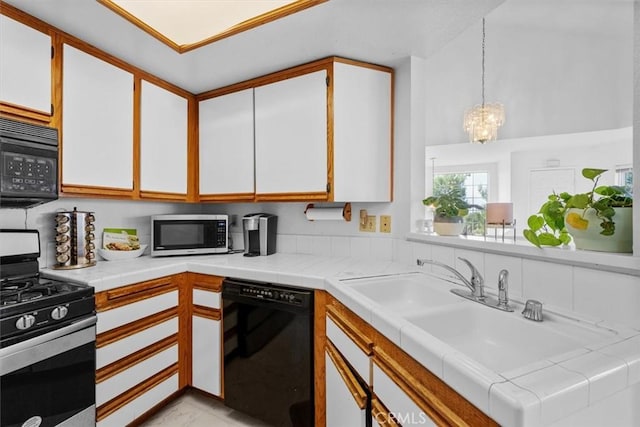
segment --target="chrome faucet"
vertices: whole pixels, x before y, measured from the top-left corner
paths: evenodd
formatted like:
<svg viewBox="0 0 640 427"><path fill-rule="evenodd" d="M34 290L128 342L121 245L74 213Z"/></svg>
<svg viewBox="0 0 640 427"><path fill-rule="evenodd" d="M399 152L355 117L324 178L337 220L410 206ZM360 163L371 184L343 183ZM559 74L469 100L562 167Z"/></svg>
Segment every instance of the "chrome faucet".
<svg viewBox="0 0 640 427"><path fill-rule="evenodd" d="M508 271L504 269L500 271L498 278L498 308L507 311L513 311L509 304L508 293Z"/></svg>
<svg viewBox="0 0 640 427"><path fill-rule="evenodd" d="M417 265L422 266L428 264L436 265L445 269L456 275L464 285L468 287L474 297L480 299L485 297L484 292L484 280L482 276L475 266L467 259L460 257L457 259L459 259L467 264L471 270L471 276L470 281L465 277L456 269L446 264L436 261L428 259L417 259Z"/></svg>
<svg viewBox="0 0 640 427"><path fill-rule="evenodd" d="M471 278L467 279L456 269L446 264L436 261L428 259L417 259L417 265L422 266L429 264L435 265L443 268L453 273L469 290L452 289L451 292L457 295L493 308L511 312L513 309L508 302L508 270L502 270L499 274L499 297L497 300L494 296L485 295L484 288L484 279L476 267L467 259L459 257L459 259L469 266L471 273Z"/></svg>

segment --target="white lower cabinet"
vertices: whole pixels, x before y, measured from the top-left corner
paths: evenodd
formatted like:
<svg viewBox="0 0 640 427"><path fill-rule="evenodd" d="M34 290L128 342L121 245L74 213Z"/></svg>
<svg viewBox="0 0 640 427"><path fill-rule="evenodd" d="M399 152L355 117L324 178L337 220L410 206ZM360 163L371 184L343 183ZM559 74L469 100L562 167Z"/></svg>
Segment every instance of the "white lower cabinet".
<svg viewBox="0 0 640 427"><path fill-rule="evenodd" d="M221 396L221 321L197 316L193 316L192 321L192 383L193 387L214 395Z"/></svg>
<svg viewBox="0 0 640 427"><path fill-rule="evenodd" d="M374 393L382 404L387 408L389 414L374 415L374 421L383 426L390 424L388 415L392 415L400 425L437 426L420 407L385 373L381 369L374 360L373 367L373 389Z"/></svg>
<svg viewBox="0 0 640 427"><path fill-rule="evenodd" d="M179 379L177 373L158 384L98 422L97 427L122 427L127 425L154 407L160 402L179 390Z"/></svg>
<svg viewBox="0 0 640 427"><path fill-rule="evenodd" d="M178 347L177 344L149 358L144 360L128 369L96 385L96 405L100 406L137 385L147 379L150 373L157 373L169 367L178 360Z"/></svg>
<svg viewBox="0 0 640 427"><path fill-rule="evenodd" d="M325 353L326 408L326 426L342 426L363 427L367 425L367 403L368 397L364 387L358 383L346 362L342 358L340 354L328 348Z"/></svg>
<svg viewBox="0 0 640 427"><path fill-rule="evenodd" d="M180 389L179 373L181 360L179 348L181 330L179 313L181 275L174 275L124 286L96 293L96 307L98 314L96 345L96 405L98 426L124 426L130 424Z"/></svg>

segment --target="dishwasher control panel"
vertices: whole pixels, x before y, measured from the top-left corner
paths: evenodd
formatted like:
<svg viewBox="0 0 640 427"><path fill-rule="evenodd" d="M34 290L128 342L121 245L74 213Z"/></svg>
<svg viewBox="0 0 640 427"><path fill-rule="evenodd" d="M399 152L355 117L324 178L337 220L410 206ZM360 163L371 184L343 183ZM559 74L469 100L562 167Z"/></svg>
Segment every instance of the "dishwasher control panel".
<svg viewBox="0 0 640 427"><path fill-rule="evenodd" d="M286 289L267 287L252 285L243 285L240 289L240 295L242 296L260 299L264 300L268 300L300 306L304 305L306 293Z"/></svg>

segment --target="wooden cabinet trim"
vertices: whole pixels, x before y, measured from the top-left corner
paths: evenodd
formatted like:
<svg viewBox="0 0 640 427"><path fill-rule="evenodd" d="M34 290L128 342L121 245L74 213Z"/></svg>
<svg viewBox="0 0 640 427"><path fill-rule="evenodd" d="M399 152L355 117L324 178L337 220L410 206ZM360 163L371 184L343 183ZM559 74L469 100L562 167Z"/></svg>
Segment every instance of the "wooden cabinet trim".
<svg viewBox="0 0 640 427"><path fill-rule="evenodd" d="M222 288L223 277L217 276L206 275L197 273L188 273L188 279L192 284L193 289L197 289L205 291L214 292L221 292Z"/></svg>
<svg viewBox="0 0 640 427"><path fill-rule="evenodd" d="M187 200L187 193L170 193L150 191L140 191L140 198L143 199L164 200L169 201L178 201L178 202Z"/></svg>
<svg viewBox="0 0 640 427"><path fill-rule="evenodd" d="M179 304L178 308L179 318L179 331L178 335L179 343L179 361L180 365L179 380L179 386L181 389L191 385L192 381L192 310L192 288L190 278L190 273L184 273L177 276L177 280L179 288Z"/></svg>
<svg viewBox="0 0 640 427"><path fill-rule="evenodd" d="M100 383L130 368L135 365L156 355L169 348L178 344L178 334L176 333L127 356L101 368L96 371L96 384Z"/></svg>
<svg viewBox="0 0 640 427"><path fill-rule="evenodd" d="M116 397L97 408L97 421L100 421L154 387L178 373L178 363L175 363L133 387L124 393Z"/></svg>
<svg viewBox="0 0 640 427"><path fill-rule="evenodd" d="M374 395L371 402L372 415L373 421L377 423L380 427L400 427L396 420L386 407L382 404L378 398Z"/></svg>
<svg viewBox="0 0 640 427"><path fill-rule="evenodd" d="M107 345L125 338L152 327L178 316L178 307L173 307L124 325L99 334L96 336L96 348L101 348Z"/></svg>
<svg viewBox="0 0 640 427"><path fill-rule="evenodd" d="M98 187L79 185L73 184L75 185L61 185L60 191L62 196L68 195L72 195L75 197L107 198L116 198L121 199L133 197L133 190L126 190L117 188L105 187ZM59 146L63 147L63 140Z"/></svg>
<svg viewBox="0 0 640 427"><path fill-rule="evenodd" d="M169 292L178 289L176 280L176 276L166 276L160 278L124 286L100 292L95 295L96 305L97 312L101 312L116 308Z"/></svg>
<svg viewBox="0 0 640 427"><path fill-rule="evenodd" d="M353 322L360 319L351 316L347 317L344 311L339 311L335 305L328 305L327 308L327 317L331 319L365 354L369 356L373 355L373 346L374 344L371 338L364 334ZM332 302L335 304L337 301Z"/></svg>
<svg viewBox="0 0 640 427"><path fill-rule="evenodd" d="M325 320L328 292L317 289L314 293L314 336L313 340L314 348L314 375L315 427L326 427L326 375L325 354L326 332L326 324Z"/></svg>
<svg viewBox="0 0 640 427"><path fill-rule="evenodd" d="M255 198L255 193L227 193L225 194L201 194L199 197L200 202L253 202Z"/></svg>
<svg viewBox="0 0 640 427"><path fill-rule="evenodd" d="M333 344L327 338L326 345L326 353L332 361L339 373L349 391L360 409L365 410L367 403L367 394L358 381L349 367Z"/></svg>
<svg viewBox="0 0 640 427"><path fill-rule="evenodd" d="M216 89L204 92L196 95L197 102L247 89L254 88L276 82L322 70L330 70L334 57L329 57L323 59L303 64L251 79Z"/></svg>
<svg viewBox="0 0 640 427"><path fill-rule="evenodd" d="M51 117L49 113L25 107L3 101L0 101L0 116L12 119L17 119L41 125L50 125Z"/></svg>
<svg viewBox="0 0 640 427"><path fill-rule="evenodd" d="M284 201L328 201L329 197L327 192L313 192L311 193L257 193L255 196L255 201L260 202L273 201L271 202Z"/></svg>
<svg viewBox="0 0 640 427"><path fill-rule="evenodd" d="M213 320L219 321L222 319L221 310L199 305L193 305L193 315L196 316Z"/></svg>
<svg viewBox="0 0 640 427"><path fill-rule="evenodd" d="M192 94L188 99L187 127L188 131L187 138L187 193L186 202L197 202L200 200L199 195L199 184L200 180L199 173L199 104L196 100Z"/></svg>

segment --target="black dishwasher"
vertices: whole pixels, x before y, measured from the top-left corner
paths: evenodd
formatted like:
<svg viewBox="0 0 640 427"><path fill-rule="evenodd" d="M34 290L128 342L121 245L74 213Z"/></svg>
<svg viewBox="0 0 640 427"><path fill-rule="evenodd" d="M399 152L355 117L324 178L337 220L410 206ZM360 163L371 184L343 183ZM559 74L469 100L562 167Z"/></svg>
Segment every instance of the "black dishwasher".
<svg viewBox="0 0 640 427"><path fill-rule="evenodd" d="M226 278L223 283L224 363L224 404L274 426L312 427L314 423L313 350L313 290Z"/></svg>

